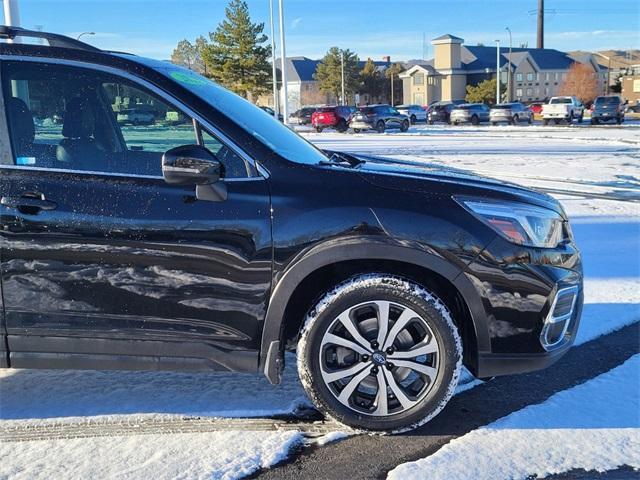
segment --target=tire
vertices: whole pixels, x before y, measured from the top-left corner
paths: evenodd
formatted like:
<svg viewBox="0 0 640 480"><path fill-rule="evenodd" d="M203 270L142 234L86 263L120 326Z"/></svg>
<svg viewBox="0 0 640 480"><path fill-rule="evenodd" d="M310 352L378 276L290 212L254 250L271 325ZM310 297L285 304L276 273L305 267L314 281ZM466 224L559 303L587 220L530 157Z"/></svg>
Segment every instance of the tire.
<svg viewBox="0 0 640 480"><path fill-rule="evenodd" d="M623 124L622 123L622 119L621 117L617 117L616 119L616 123L619 125Z"/></svg>
<svg viewBox="0 0 640 480"><path fill-rule="evenodd" d="M493 126L497 126L497 122L491 122L492 127Z"/></svg>
<svg viewBox="0 0 640 480"><path fill-rule="evenodd" d="M567 125L572 125L573 123L574 117L572 111L566 121Z"/></svg>
<svg viewBox="0 0 640 480"><path fill-rule="evenodd" d="M401 123L400 130L402 132L406 132L409 128L410 124L409 121L406 120Z"/></svg>
<svg viewBox="0 0 640 480"><path fill-rule="evenodd" d="M322 133L323 129L324 128L320 126L316 126L315 130L316 130L317 133Z"/></svg>
<svg viewBox="0 0 640 480"><path fill-rule="evenodd" d="M436 296L422 287L407 280L382 273L373 273L354 277L342 283L327 293L308 313L298 346L298 371L305 390L319 410L328 417L352 428L379 434L404 432L418 427L436 416L451 397L457 384L462 362L462 344L457 329L447 308ZM382 396L378 392L378 381L391 388L395 395ZM380 318L386 318L387 335L379 335ZM407 349L427 349L433 353L420 352L418 356L406 355ZM361 319L346 326L338 317ZM397 331L393 328L402 317L407 323ZM397 383L412 377L416 377L407 386ZM402 402L397 394L404 394ZM375 341L382 341L376 348Z"/></svg>
<svg viewBox="0 0 640 480"><path fill-rule="evenodd" d="M555 125L559 125L560 123L560 119L554 119L554 123Z"/></svg>
<svg viewBox="0 0 640 480"><path fill-rule="evenodd" d="M412 125L417 123L417 119L415 115L411 115L410 120L410 122Z"/></svg>
<svg viewBox="0 0 640 480"><path fill-rule="evenodd" d="M592 119L590 123L592 124L590 125L597 125L599 124L599 120L596 118L597 119Z"/></svg>
<svg viewBox="0 0 640 480"><path fill-rule="evenodd" d="M532 125L533 123L533 117L531 114L528 119L528 125Z"/></svg>
<svg viewBox="0 0 640 480"><path fill-rule="evenodd" d="M519 119L518 115L516 115L514 116L512 121L513 125L518 125L519 123Z"/></svg>
<svg viewBox="0 0 640 480"><path fill-rule="evenodd" d="M360 133L361 130L356 128L354 128L353 131L355 133Z"/></svg>
<svg viewBox="0 0 640 480"><path fill-rule="evenodd" d="M379 133L384 133L386 128L384 121L379 121L376 125L376 131Z"/></svg>
<svg viewBox="0 0 640 480"><path fill-rule="evenodd" d="M429 125L433 125L434 123L434 121L430 120L428 122Z"/></svg>
<svg viewBox="0 0 640 480"><path fill-rule="evenodd" d="M476 126L480 124L479 119L476 115L473 115L471 119L471 121L472 125Z"/></svg>
<svg viewBox="0 0 640 480"><path fill-rule="evenodd" d="M584 114L581 114L578 118L578 123L581 124L583 123L583 120Z"/></svg>
<svg viewBox="0 0 640 480"><path fill-rule="evenodd" d="M544 126L548 126L549 124L549 120L547 119L543 119L543 124Z"/></svg>
<svg viewBox="0 0 640 480"><path fill-rule="evenodd" d="M348 129L349 128L344 119L341 119L337 125L336 128L339 133L343 133L347 131Z"/></svg>

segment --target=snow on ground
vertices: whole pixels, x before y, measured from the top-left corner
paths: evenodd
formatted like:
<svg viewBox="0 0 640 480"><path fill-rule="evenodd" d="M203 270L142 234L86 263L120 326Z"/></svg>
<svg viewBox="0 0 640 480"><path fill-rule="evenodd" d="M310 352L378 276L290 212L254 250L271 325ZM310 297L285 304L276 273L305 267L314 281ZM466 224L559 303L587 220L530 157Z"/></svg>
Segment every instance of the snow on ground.
<svg viewBox="0 0 640 480"><path fill-rule="evenodd" d="M541 404L529 406L450 442L430 457L396 467L388 476L389 480L455 479L462 480L524 479L532 475L542 477L575 469L605 471L626 465L640 470L640 356L636 355L621 366L573 388L557 393Z"/></svg>
<svg viewBox="0 0 640 480"><path fill-rule="evenodd" d="M640 198L640 122L622 127L463 127L427 126L413 127L407 134L304 134L323 148L387 156L463 169L546 190L561 200L572 219L573 228L585 258L585 305L578 344L640 319L640 204L627 200ZM283 385L274 388L260 375L147 372L121 372L0 370L0 425L30 425L66 420L116 420L133 421L150 417L204 416L209 417L250 417L289 414L309 404L297 378L294 359L289 359ZM0 444L0 478L106 477L127 478L237 478L276 462L304 441L300 432L231 432L148 435L69 440L47 440ZM458 391L471 388L478 383L468 373ZM337 440L344 434L328 434L323 441Z"/></svg>
<svg viewBox="0 0 640 480"><path fill-rule="evenodd" d="M63 478L87 479L91 478L114 479L132 478L162 480L179 479L205 479L224 480L240 478L285 459L291 450L301 444L304 439L299 432L232 432L225 432L103 437L88 439L74 439L44 440L15 443L6 442L0 443L0 477L25 480Z"/></svg>

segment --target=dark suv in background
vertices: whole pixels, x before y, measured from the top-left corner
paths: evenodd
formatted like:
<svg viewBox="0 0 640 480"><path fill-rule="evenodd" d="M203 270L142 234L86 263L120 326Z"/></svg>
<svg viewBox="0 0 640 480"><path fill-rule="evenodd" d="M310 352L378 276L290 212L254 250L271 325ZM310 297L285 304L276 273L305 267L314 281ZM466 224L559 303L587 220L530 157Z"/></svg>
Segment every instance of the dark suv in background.
<svg viewBox="0 0 640 480"><path fill-rule="evenodd" d="M624 120L626 105L620 97L616 95L610 96L600 96L595 99L591 112L591 124L596 125L602 122L614 122L620 125Z"/></svg>
<svg viewBox="0 0 640 480"><path fill-rule="evenodd" d="M348 130L351 117L355 110L355 107L349 106L327 106L317 108L312 114L311 119L311 123L318 133L320 133L326 128L333 128L341 132L345 132Z"/></svg>
<svg viewBox="0 0 640 480"><path fill-rule="evenodd" d="M407 131L410 125L410 121L408 116L401 113L393 107L389 105L374 105L359 108L353 116L349 125L356 133L366 130L375 130L379 133L384 133L386 129L398 129L403 132Z"/></svg>
<svg viewBox="0 0 640 480"><path fill-rule="evenodd" d="M116 369L263 372L272 383L279 383L287 350L297 350L297 367L305 390L321 412L348 426L378 432L396 432L414 428L434 417L453 394L463 365L480 379L544 368L563 356L576 337L583 296L581 260L564 210L550 195L455 170L319 150L264 111L195 72L168 63L126 54L102 51L71 38L43 32L0 27L0 38L35 37L50 44L0 43L0 289L0 366L18 368ZM133 99L158 111L152 126L136 127L117 123L117 104Z"/></svg>
<svg viewBox="0 0 640 480"><path fill-rule="evenodd" d="M450 123L450 115L451 111L455 108L456 104L449 102L438 102L429 106L427 112L427 119L429 124L432 125L437 122Z"/></svg>

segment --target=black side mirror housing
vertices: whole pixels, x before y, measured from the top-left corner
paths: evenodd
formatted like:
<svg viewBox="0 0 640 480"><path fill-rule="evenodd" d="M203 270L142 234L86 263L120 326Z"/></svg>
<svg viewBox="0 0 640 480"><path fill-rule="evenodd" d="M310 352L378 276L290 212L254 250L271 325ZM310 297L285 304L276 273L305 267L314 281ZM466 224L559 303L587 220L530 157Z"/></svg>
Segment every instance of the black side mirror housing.
<svg viewBox="0 0 640 480"><path fill-rule="evenodd" d="M162 170L165 183L176 185L196 185L196 196L198 200L217 202L227 200L227 191L226 184L220 181L223 176L223 165L212 152L200 145L184 145L169 150L162 156Z"/></svg>
<svg viewBox="0 0 640 480"><path fill-rule="evenodd" d="M162 170L164 179L168 184L181 185L203 185L212 184L218 182L222 175L222 165L215 155L203 146L197 145L183 145L169 150L165 152L162 158Z"/></svg>

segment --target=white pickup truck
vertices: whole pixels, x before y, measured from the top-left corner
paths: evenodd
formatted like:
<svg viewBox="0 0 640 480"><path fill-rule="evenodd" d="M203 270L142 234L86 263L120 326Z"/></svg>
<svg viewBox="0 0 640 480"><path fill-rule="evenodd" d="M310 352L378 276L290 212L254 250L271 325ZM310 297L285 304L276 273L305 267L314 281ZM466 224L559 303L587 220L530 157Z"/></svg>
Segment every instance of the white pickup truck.
<svg viewBox="0 0 640 480"><path fill-rule="evenodd" d="M584 106L575 96L559 96L557 97L552 97L547 104L543 105L542 112L543 124L547 126L552 119L555 124L559 124L563 120L570 124L577 118L579 124L583 122Z"/></svg>

